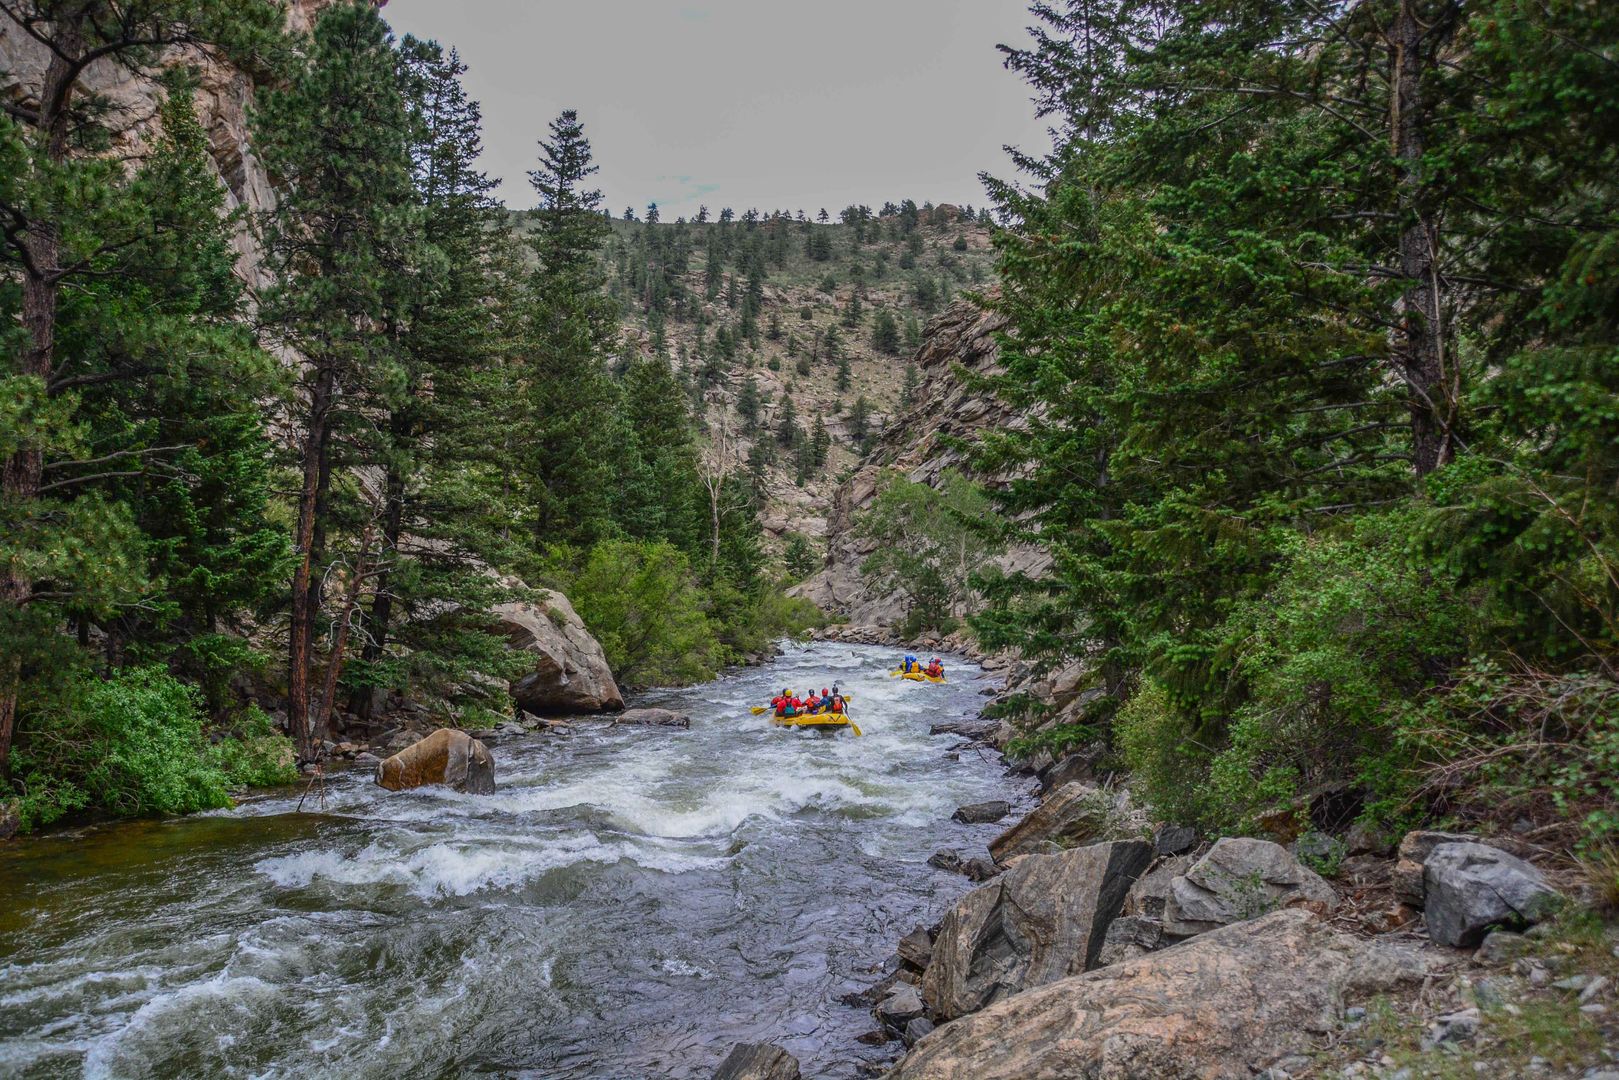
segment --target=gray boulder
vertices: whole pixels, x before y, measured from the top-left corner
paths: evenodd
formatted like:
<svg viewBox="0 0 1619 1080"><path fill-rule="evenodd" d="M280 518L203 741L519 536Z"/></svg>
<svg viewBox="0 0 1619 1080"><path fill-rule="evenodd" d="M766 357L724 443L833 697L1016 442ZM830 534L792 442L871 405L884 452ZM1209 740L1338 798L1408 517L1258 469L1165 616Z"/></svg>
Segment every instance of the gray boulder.
<svg viewBox="0 0 1619 1080"><path fill-rule="evenodd" d="M916 986L903 981L895 984L888 994L876 1006L875 1013L878 1020L896 1032L902 1032L910 1021L925 1014L924 1002Z"/></svg>
<svg viewBox="0 0 1619 1080"><path fill-rule="evenodd" d="M743 1043L735 1046L714 1074L714 1080L800 1080L801 1075L797 1059L780 1047L766 1043Z"/></svg>
<svg viewBox="0 0 1619 1080"><path fill-rule="evenodd" d="M1001 799L960 806L952 816L952 820L966 824L981 824L997 822L1011 813L1011 805Z"/></svg>
<svg viewBox="0 0 1619 1080"><path fill-rule="evenodd" d="M931 958L922 978L922 995L937 1023L972 1013L1008 996L1083 972L1096 965L1107 927L1118 913L1130 886L1151 860L1151 846L1138 840L1098 844L1053 855L1032 855L1019 858L999 880L965 895L946 915L935 938Z"/></svg>
<svg viewBox="0 0 1619 1080"><path fill-rule="evenodd" d="M1424 866L1430 854L1441 844L1474 842L1478 839L1470 835L1429 830L1417 830L1406 834L1398 845L1396 862L1390 881L1397 900L1415 907L1423 907L1425 893Z"/></svg>
<svg viewBox="0 0 1619 1080"><path fill-rule="evenodd" d="M616 716L613 722L616 725L634 725L690 729L690 715L668 709L660 708L638 708L624 711Z"/></svg>
<svg viewBox="0 0 1619 1080"><path fill-rule="evenodd" d="M998 864L1015 856L1032 852L1048 841L1064 847L1076 847L1102 839L1107 827L1110 807L1109 796L1097 788L1083 783L1073 782L1051 792L1037 808L989 843L990 854Z"/></svg>
<svg viewBox="0 0 1619 1080"><path fill-rule="evenodd" d="M1319 1036L1335 1027L1346 986L1373 989L1357 961L1367 945L1322 923L1306 910L1287 910L1209 933L1166 950L1018 993L936 1030L922 1041L888 1074L888 1080L1208 1080L1248 1078L1289 1055L1312 1052Z"/></svg>
<svg viewBox="0 0 1619 1080"><path fill-rule="evenodd" d="M622 710L625 704L600 644L588 631L564 594L543 589L534 603L507 603L493 609L512 647L532 654L534 670L511 684L511 694L522 709L538 714L579 714Z"/></svg>
<svg viewBox="0 0 1619 1080"><path fill-rule="evenodd" d="M1253 919L1277 909L1298 904L1316 905L1323 912L1336 906L1338 897L1332 888L1278 844L1252 838L1222 838L1183 876L1171 881L1163 918L1166 932L1177 937L1191 937L1227 924Z"/></svg>
<svg viewBox="0 0 1619 1080"><path fill-rule="evenodd" d="M1444 843L1435 847L1424 862L1425 915L1430 937L1437 943L1454 947L1472 947L1480 944L1488 930L1496 926L1519 927L1540 921L1558 895L1535 866L1502 851L1476 842Z"/></svg>

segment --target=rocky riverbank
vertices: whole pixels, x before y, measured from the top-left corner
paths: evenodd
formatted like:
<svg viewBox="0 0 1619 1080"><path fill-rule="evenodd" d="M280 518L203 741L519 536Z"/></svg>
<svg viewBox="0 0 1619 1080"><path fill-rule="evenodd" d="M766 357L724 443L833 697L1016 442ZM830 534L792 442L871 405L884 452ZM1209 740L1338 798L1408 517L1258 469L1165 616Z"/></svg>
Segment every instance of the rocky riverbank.
<svg viewBox="0 0 1619 1080"><path fill-rule="evenodd" d="M1359 828L1286 837L1199 837L1190 829L1150 822L1124 789L1091 779L1082 759L1042 763L1043 800L979 851L939 850L929 861L980 883L927 927L896 928L897 947L883 979L845 1002L871 1012L875 1027L861 1042L890 1044L900 1053L885 1080L1250 1078L1488 1076L1619 1080L1619 931L1592 910L1590 889L1576 869L1517 839L1415 830L1395 843ZM740 1048L718 1075L733 1080L792 1080L797 1067L771 1047ZM1000 723L959 724L961 735L1005 745ZM989 810L964 806L967 818Z"/></svg>

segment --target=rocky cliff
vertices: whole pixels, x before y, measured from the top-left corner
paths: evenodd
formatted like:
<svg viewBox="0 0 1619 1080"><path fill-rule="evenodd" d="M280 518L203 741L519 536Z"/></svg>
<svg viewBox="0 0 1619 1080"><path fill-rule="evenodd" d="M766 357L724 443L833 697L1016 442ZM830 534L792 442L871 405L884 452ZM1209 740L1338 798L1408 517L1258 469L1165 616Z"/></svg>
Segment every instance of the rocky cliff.
<svg viewBox="0 0 1619 1080"><path fill-rule="evenodd" d="M276 200L269 177L252 149L248 121L256 88L255 76L207 51L191 48L170 48L149 68L134 71L108 60L91 65L82 83L86 91L102 100L120 119L110 152L124 160L139 161L157 136L157 103L162 92L158 79L164 69L185 65L197 72L196 106L198 118L208 135L214 168L227 193L229 210L263 211L273 206ZM0 99L26 103L36 94L47 59L46 48L7 19L0 17ZM237 271L254 288L265 285L259 252L244 222L233 242L240 255ZM321 10L334 0L287 0L288 31L298 33L308 31ZM380 8L387 0L374 0Z"/></svg>
<svg viewBox="0 0 1619 1080"><path fill-rule="evenodd" d="M827 529L828 543L824 569L792 591L861 628L888 629L904 616L902 596L874 588L861 578L860 565L875 550L876 541L855 536L854 524L875 499L883 473L895 469L911 481L937 487L949 469L972 474L956 439L969 442L978 432L1017 425L1022 421L1012 410L969 384L970 377L999 371L995 335L1005 320L968 301L957 302L929 323L915 358L923 380L912 408L895 416L878 443L835 491ZM1004 569L1039 572L1048 558L1034 548L1011 549L995 561Z"/></svg>

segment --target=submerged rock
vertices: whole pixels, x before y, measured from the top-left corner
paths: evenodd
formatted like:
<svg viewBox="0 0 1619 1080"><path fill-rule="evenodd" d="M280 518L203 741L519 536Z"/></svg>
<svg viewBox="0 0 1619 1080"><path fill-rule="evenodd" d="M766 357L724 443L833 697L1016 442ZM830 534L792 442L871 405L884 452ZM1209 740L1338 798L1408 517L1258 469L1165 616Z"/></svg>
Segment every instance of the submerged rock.
<svg viewBox="0 0 1619 1080"><path fill-rule="evenodd" d="M466 793L491 795L495 790L493 757L483 744L460 730L440 729L384 760L376 767L376 784L393 791L406 790L426 785L441 784Z"/></svg>
<svg viewBox="0 0 1619 1080"><path fill-rule="evenodd" d="M1535 866L1495 848L1477 843L1447 843L1436 846L1424 862L1425 915L1430 937L1437 943L1455 947L1477 946L1490 928L1498 926L1519 927L1539 922L1558 895Z"/></svg>
<svg viewBox="0 0 1619 1080"><path fill-rule="evenodd" d="M510 603L497 606L494 611L513 648L533 654L534 671L511 684L511 695L522 709L536 713L594 713L623 710L625 704L602 649L564 595L546 590L535 603Z"/></svg>
<svg viewBox="0 0 1619 1080"><path fill-rule="evenodd" d="M1166 932L1178 937L1190 937L1228 924L1252 919L1280 908L1300 904L1313 905L1323 912L1336 906L1338 897L1331 887L1278 844L1253 838L1222 838L1182 876L1171 881L1163 918Z"/></svg>
<svg viewBox="0 0 1619 1080"><path fill-rule="evenodd" d="M744 1043L736 1045L723 1061L714 1075L714 1080L800 1080L800 1069L796 1058L780 1047L770 1043Z"/></svg>
<svg viewBox="0 0 1619 1080"><path fill-rule="evenodd" d="M1102 838L1108 819L1108 797L1098 788L1074 781L1052 792L1041 805L990 843L989 850L996 862L1003 862L1017 855L1035 851L1041 844L1050 841L1066 847L1076 847Z"/></svg>
<svg viewBox="0 0 1619 1080"><path fill-rule="evenodd" d="M1006 1080L1103 1078L1125 1080L1246 1078L1288 1055L1311 1050L1314 1036L1334 1026L1344 987L1357 978L1360 942L1323 924L1307 911L1291 910L1217 930L1164 951L1027 990L939 1028L916 1046L888 1075L889 1080Z"/></svg>
<svg viewBox="0 0 1619 1080"><path fill-rule="evenodd" d="M1001 799L960 806L952 816L952 820L966 824L981 824L997 822L1011 813L1011 804Z"/></svg>
<svg viewBox="0 0 1619 1080"><path fill-rule="evenodd" d="M1080 973L1095 965L1108 924L1117 916L1132 883L1151 861L1151 846L1138 840L1099 844L1047 856L1032 855L1021 858L997 881L967 894L950 910L941 924L923 980L923 995L935 1021L961 1017L1019 992Z"/></svg>
<svg viewBox="0 0 1619 1080"><path fill-rule="evenodd" d="M686 729L690 729L690 718L687 714L664 708L638 708L628 710L615 717L614 724L666 727Z"/></svg>

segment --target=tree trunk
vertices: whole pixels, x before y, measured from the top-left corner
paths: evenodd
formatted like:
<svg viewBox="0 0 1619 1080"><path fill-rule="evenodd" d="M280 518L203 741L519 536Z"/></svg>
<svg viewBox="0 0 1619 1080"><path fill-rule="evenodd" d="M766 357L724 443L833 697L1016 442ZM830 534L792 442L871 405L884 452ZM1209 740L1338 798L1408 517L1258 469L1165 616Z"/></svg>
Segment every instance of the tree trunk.
<svg viewBox="0 0 1619 1080"><path fill-rule="evenodd" d="M362 650L362 659L368 663L375 663L383 657L391 623L392 596L388 586L393 570L390 566L379 570L371 607L365 626L369 636ZM382 557L393 556L396 560L405 518L405 482L399 468L390 465L385 483L386 503L381 548ZM368 720L374 711L376 693L372 688L355 691L351 698L351 711L362 719Z"/></svg>
<svg viewBox="0 0 1619 1080"><path fill-rule="evenodd" d="M26 338L14 374L36 377L48 386L54 366L54 334L59 300L61 239L57 221L47 218L32 221L19 239L26 257L21 267L21 324ZM82 51L82 9L67 7L57 19L55 47L41 83L39 133L43 136L45 157L53 164L63 162L67 156L71 101L77 74L77 59ZM0 501L18 511L38 497L43 473L43 450L38 445L24 445L15 450L0 466ZM0 777L9 777L9 755L15 731L22 673L21 658L13 656L0 663ZM33 581L14 563L0 571L0 604L20 610L32 602Z"/></svg>
<svg viewBox="0 0 1619 1080"><path fill-rule="evenodd" d="M328 661L323 690L313 724L315 739L323 739L329 735L337 687L344 661L345 652L354 614L359 600L359 593L367 574L367 565L373 533L372 526L368 524L362 534L359 549L349 582L346 589L342 613Z"/></svg>
<svg viewBox="0 0 1619 1080"><path fill-rule="evenodd" d="M288 716L301 763L315 759L309 712L313 632L317 611L318 584L313 569L321 493L328 483L327 447L329 435L329 416L335 389L335 369L328 360L319 367L311 400L309 422L302 449L303 471L295 544L299 557L292 585L292 606L289 641Z"/></svg>
<svg viewBox="0 0 1619 1080"><path fill-rule="evenodd" d="M1455 453L1451 432L1455 403L1446 379L1442 295L1436 256L1440 225L1422 201L1425 184L1422 159L1425 149L1421 79L1426 29L1416 9L1417 0L1401 0L1391 31L1394 65L1390 123L1391 138L1400 173L1398 189L1403 226L1399 241L1401 272L1408 284L1401 298L1401 338L1396 359L1407 387L1411 423L1413 463L1420 477L1449 462Z"/></svg>

